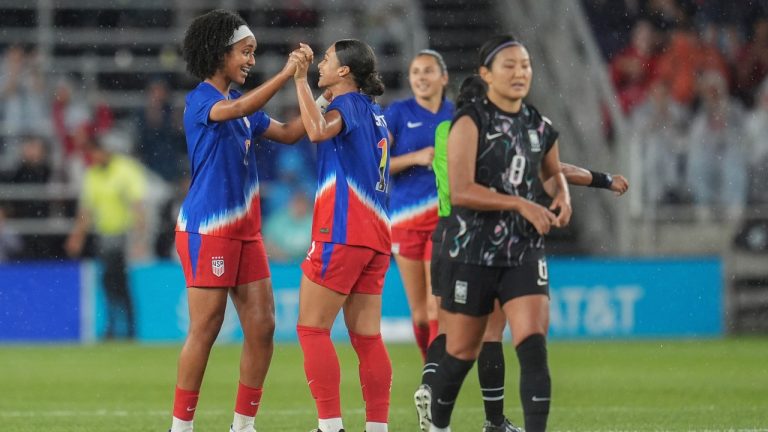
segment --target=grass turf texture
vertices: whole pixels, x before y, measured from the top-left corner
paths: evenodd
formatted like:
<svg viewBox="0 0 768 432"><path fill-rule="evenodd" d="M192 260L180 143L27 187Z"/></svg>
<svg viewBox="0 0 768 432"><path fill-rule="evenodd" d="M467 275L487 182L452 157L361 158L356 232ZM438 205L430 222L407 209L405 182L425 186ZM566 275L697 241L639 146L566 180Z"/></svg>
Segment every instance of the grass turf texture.
<svg viewBox="0 0 768 432"><path fill-rule="evenodd" d="M695 431L768 430L768 338L731 338L722 340L692 341L594 342L554 342L550 344L550 364L553 380L553 401L549 424L552 431ZM166 431L169 426L177 355L180 347L124 344L106 344L91 346L0 346L0 432L38 431ZM293 344L277 344L257 424L258 431L308 431L316 426L314 405L305 382L300 348ZM197 431L227 431L231 420L238 373L239 345L214 346L208 366L195 421ZM421 360L414 345L398 344L389 346L394 370L390 431L418 431L412 396L418 383ZM348 344L337 347L342 365L342 401L346 431L355 432L364 430L364 414L354 352ZM475 370L471 371L454 410L452 427L455 432L480 431L484 415ZM506 412L517 425L523 422L517 394L517 360L510 346L506 343L507 375Z"/></svg>

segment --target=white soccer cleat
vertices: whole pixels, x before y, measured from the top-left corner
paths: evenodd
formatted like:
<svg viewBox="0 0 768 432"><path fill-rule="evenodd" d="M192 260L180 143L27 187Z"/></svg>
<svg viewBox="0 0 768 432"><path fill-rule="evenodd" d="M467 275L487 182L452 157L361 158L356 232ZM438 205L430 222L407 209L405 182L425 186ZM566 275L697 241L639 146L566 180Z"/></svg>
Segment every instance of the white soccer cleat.
<svg viewBox="0 0 768 432"><path fill-rule="evenodd" d="M523 429L514 425L506 418L505 418L501 425L494 425L490 422L486 420L483 427L483 432L524 432Z"/></svg>
<svg viewBox="0 0 768 432"><path fill-rule="evenodd" d="M431 388L425 384L421 384L414 394L414 401L416 408L418 417L420 432L429 432L431 424Z"/></svg>

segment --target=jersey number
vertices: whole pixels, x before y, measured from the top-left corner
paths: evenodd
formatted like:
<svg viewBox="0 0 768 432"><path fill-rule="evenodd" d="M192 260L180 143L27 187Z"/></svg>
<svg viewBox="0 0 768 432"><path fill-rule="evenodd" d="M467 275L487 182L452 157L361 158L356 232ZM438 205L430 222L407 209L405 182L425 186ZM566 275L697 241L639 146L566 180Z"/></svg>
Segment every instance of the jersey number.
<svg viewBox="0 0 768 432"><path fill-rule="evenodd" d="M384 192L387 188L386 178L385 174L387 162L388 154L388 144L386 138L382 138L377 144L377 148L381 149L381 157L378 169L379 171L379 181L376 186L376 190Z"/></svg>
<svg viewBox="0 0 768 432"><path fill-rule="evenodd" d="M526 158L520 155L515 155L512 159L510 166L509 173L509 180L515 187L519 186L522 182L525 170L526 164Z"/></svg>

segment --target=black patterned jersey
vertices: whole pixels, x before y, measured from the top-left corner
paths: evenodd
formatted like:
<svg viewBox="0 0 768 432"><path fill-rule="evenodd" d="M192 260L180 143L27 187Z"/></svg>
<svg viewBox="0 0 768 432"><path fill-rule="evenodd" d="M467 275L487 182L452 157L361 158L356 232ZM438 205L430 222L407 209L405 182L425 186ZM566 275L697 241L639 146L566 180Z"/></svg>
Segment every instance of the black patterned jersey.
<svg viewBox="0 0 768 432"><path fill-rule="evenodd" d="M475 182L498 193L516 196L534 201L541 198L543 188L539 174L543 158L553 146L559 134L552 126L550 120L544 117L531 105L523 104L519 112L511 113L503 111L486 99L463 108L455 115L454 122L464 116L469 116L478 128L478 144L475 169ZM537 233L533 225L517 212L507 211L478 211L454 205L451 215L441 220L434 236L441 236L440 257L451 261L477 265L499 267L511 267L521 264L533 249L544 249L544 238Z"/></svg>

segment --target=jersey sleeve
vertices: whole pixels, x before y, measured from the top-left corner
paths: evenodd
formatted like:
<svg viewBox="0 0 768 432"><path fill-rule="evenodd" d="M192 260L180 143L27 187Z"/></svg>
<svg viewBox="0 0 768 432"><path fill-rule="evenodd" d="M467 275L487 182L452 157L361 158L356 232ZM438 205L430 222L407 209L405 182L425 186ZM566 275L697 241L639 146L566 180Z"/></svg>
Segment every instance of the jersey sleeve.
<svg viewBox="0 0 768 432"><path fill-rule="evenodd" d="M249 120L251 125L252 137L256 138L262 135L268 128L272 119L265 113L261 111L258 111L249 116Z"/></svg>
<svg viewBox="0 0 768 432"><path fill-rule="evenodd" d="M452 124L455 124L460 118L465 116L469 116L480 132L481 128L481 122L480 113L474 104L468 104L457 111L453 118Z"/></svg>
<svg viewBox="0 0 768 432"><path fill-rule="evenodd" d="M356 128L358 126L357 117L354 112L353 98L343 95L333 99L327 110L327 111L336 110L340 113L343 121L343 127L341 135L345 135Z"/></svg>
<svg viewBox="0 0 768 432"><path fill-rule="evenodd" d="M225 99L224 96L217 92L209 92L198 90L194 94L189 101L186 109L191 110L195 122L206 126L212 123L209 119L209 115L212 108L217 102Z"/></svg>
<svg viewBox="0 0 768 432"><path fill-rule="evenodd" d="M543 135L544 149L544 154L547 154L552 147L553 147L559 136L559 132L552 125L551 120L546 117L542 116L542 120L544 123L544 131Z"/></svg>

